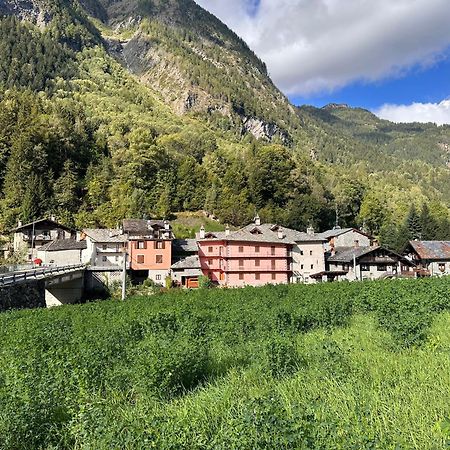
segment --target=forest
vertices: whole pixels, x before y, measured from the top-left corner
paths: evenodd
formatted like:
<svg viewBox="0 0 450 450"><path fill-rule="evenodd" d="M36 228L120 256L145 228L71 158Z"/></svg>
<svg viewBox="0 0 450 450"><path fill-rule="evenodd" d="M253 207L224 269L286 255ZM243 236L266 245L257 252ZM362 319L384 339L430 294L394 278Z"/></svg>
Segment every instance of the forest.
<svg viewBox="0 0 450 450"><path fill-rule="evenodd" d="M130 298L126 302L110 301L46 310L15 311L0 314L0 448L5 450L115 448L138 449L281 449L304 448L327 449L396 448L426 450L446 448L450 437L450 343L449 278L422 280L388 280L375 282L277 286L224 290L170 291L150 297Z"/></svg>

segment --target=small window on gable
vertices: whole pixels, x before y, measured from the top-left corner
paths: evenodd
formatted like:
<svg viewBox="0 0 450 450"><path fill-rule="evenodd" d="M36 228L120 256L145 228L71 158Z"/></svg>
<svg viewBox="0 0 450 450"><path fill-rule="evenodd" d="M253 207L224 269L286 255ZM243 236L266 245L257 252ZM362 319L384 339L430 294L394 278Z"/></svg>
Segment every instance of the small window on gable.
<svg viewBox="0 0 450 450"><path fill-rule="evenodd" d="M159 274L157 275L156 276L156 281L161 281L161 275Z"/></svg>

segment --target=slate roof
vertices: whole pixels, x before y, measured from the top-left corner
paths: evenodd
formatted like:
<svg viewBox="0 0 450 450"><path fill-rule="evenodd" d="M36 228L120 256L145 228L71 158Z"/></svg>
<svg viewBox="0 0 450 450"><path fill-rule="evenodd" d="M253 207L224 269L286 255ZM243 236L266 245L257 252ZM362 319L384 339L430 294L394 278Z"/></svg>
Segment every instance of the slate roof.
<svg viewBox="0 0 450 450"><path fill-rule="evenodd" d="M175 270L192 269L200 269L201 267L200 260L198 256L189 256L175 263L170 267Z"/></svg>
<svg viewBox="0 0 450 450"><path fill-rule="evenodd" d="M421 259L428 260L446 260L450 259L450 241L409 241L411 246L419 256Z"/></svg>
<svg viewBox="0 0 450 450"><path fill-rule="evenodd" d="M327 240L344 234L351 231L354 231L366 236L370 237L368 234L362 231L355 228L333 228L335 229L328 230L319 234L322 237Z"/></svg>
<svg viewBox="0 0 450 450"><path fill-rule="evenodd" d="M88 236L95 242L104 243L122 243L127 242L128 238L125 234L121 233L121 231L116 229L84 229L83 232Z"/></svg>
<svg viewBox="0 0 450 450"><path fill-rule="evenodd" d="M43 218L17 227L11 230L13 232L17 232L23 230L32 228L34 223L34 227L44 226L44 225L49 228L61 229L65 230L69 232L76 232L76 230L61 224L60 224L53 220L45 218Z"/></svg>
<svg viewBox="0 0 450 450"><path fill-rule="evenodd" d="M175 239L173 242L173 253L190 253L197 252L198 250L198 245L196 240L194 239Z"/></svg>
<svg viewBox="0 0 450 450"><path fill-rule="evenodd" d="M243 242L247 241L252 242L279 243L292 245L298 242L322 242L326 240L319 234L310 234L287 228L274 224L265 224L257 225L253 223L231 233L227 236L226 232L207 232L205 235L205 239L200 239L198 233L196 238L201 241L222 240ZM283 238L279 238L278 232L281 227L283 234Z"/></svg>
<svg viewBox="0 0 450 450"><path fill-rule="evenodd" d="M123 228L124 232L133 235L140 235L145 236L151 234L156 229L164 229L164 220L156 220L134 219L124 219L123 222Z"/></svg>
<svg viewBox="0 0 450 450"><path fill-rule="evenodd" d="M374 247L363 246L359 247L339 247L335 248L335 254L326 258L330 262L351 262L355 258L357 259L371 252L380 247Z"/></svg>
<svg viewBox="0 0 450 450"><path fill-rule="evenodd" d="M399 260L402 260L403 262L413 266L414 264L404 257L392 251L380 246L373 247L365 246L358 247L336 247L334 255L327 257L327 262L339 262L348 263L352 262L354 258L358 259L364 256L377 250L381 250L385 252L387 256L382 256L374 257L373 262L383 264L395 263Z"/></svg>
<svg viewBox="0 0 450 450"><path fill-rule="evenodd" d="M58 240L54 240L42 246L37 249L39 251L46 251L50 252L54 251L77 250L83 250L87 248L87 244L86 241L78 241L74 239L62 239Z"/></svg>

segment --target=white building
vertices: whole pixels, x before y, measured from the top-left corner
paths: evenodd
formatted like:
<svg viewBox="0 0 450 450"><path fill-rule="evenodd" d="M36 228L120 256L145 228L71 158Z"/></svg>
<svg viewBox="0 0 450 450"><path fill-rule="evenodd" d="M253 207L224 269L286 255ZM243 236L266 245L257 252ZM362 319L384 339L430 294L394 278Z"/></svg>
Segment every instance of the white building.
<svg viewBox="0 0 450 450"><path fill-rule="evenodd" d="M38 248L35 255L39 259L41 259L44 265L48 265L63 266L80 264L84 263L84 255L87 247L85 242L72 239L66 239L62 240L58 240L52 241Z"/></svg>
<svg viewBox="0 0 450 450"><path fill-rule="evenodd" d="M93 268L110 269L118 270L123 268L123 259L126 251L128 238L120 229L84 229L81 234L81 240L86 242L86 249L84 262Z"/></svg>

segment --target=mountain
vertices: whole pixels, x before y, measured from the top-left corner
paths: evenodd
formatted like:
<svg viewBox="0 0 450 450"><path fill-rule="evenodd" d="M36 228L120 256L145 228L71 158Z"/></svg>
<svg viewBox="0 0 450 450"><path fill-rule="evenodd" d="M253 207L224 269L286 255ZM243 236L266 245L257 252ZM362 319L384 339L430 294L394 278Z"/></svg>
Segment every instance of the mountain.
<svg viewBox="0 0 450 450"><path fill-rule="evenodd" d="M123 217L170 216L173 212L207 210L224 222L239 226L252 218L257 210L264 219L304 230L310 224L322 228L334 225L337 214L342 226L365 226L377 235L389 223L401 227L413 203L418 210L426 203L443 236L449 215L450 191L446 153L449 128L430 125L396 125L379 119L366 111L333 104L326 108L294 107L270 80L265 65L234 32L191 0L4 0L0 1L0 96L0 223L5 230L19 219L26 220L52 213L71 226L115 226Z"/></svg>

